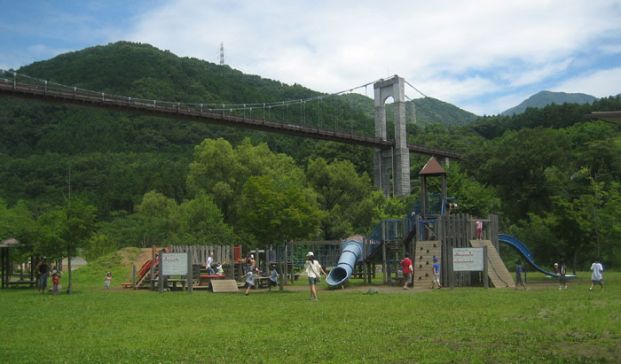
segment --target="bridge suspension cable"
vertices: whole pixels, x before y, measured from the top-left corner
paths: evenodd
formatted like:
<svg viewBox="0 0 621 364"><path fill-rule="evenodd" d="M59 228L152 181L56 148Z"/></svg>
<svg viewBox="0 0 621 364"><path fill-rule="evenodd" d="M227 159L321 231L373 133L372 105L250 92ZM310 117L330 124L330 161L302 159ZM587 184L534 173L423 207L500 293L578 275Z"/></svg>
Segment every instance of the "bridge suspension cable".
<svg viewBox="0 0 621 364"><path fill-rule="evenodd" d="M375 82L369 82L356 87L330 94L323 94L307 98L272 102L260 102L240 104L187 103L153 100L93 91L37 78L0 69L0 93L10 95L72 104L85 105L131 111L139 111L160 116L180 117L233 127L237 126L271 132L276 132L310 138L336 141L346 143L362 145L383 149L390 148L394 141L374 136L373 123L365 123L369 120L365 115L364 110L356 109L352 99L339 102L335 99L329 104L322 102L311 108L308 103L353 92L358 89L367 87ZM461 159L458 153L417 145L407 145L411 152ZM263 119L251 114L257 109L263 109ZM334 129L323 128L323 124L334 120ZM301 104L301 114L294 113L299 108L288 108L295 103ZM284 107L281 118L271 110ZM345 125L338 129L338 118L343 118ZM303 121L303 125L295 124L296 117ZM353 107L348 105L345 101L352 101ZM334 115L334 119L328 120L329 115ZM354 132L354 121L357 127Z"/></svg>

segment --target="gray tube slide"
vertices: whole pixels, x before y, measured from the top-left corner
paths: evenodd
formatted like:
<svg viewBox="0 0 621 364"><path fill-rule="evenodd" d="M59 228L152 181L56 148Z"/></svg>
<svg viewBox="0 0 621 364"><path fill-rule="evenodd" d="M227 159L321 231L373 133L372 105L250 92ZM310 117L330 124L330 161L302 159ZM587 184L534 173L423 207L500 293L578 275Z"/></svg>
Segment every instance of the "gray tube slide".
<svg viewBox="0 0 621 364"><path fill-rule="evenodd" d="M342 252L336 267L331 270L327 277L326 282L330 287L337 287L345 283L351 276L355 266L362 253L362 245L363 239L361 235L347 238L344 242L341 243Z"/></svg>

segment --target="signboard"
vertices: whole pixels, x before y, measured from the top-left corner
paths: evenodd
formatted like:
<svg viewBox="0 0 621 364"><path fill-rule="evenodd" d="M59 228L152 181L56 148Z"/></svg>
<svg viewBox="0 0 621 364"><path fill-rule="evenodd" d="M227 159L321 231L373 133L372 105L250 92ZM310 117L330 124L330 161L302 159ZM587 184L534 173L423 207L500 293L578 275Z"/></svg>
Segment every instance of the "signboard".
<svg viewBox="0 0 621 364"><path fill-rule="evenodd" d="M484 271L484 255L483 248L453 248L453 271Z"/></svg>
<svg viewBox="0 0 621 364"><path fill-rule="evenodd" d="M187 253L162 253L162 275L186 275L188 272L188 257Z"/></svg>

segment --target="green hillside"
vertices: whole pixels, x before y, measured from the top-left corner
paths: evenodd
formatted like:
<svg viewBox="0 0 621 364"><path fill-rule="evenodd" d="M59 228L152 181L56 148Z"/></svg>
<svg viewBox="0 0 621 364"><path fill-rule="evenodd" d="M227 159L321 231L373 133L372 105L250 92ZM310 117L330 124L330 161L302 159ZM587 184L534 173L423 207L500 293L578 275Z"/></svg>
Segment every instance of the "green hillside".
<svg viewBox="0 0 621 364"><path fill-rule="evenodd" d="M416 110L417 123L422 124L429 124L436 123L450 125L464 125L473 122L478 119L478 116L472 113L459 108L454 105L429 97L418 99L413 100Z"/></svg>

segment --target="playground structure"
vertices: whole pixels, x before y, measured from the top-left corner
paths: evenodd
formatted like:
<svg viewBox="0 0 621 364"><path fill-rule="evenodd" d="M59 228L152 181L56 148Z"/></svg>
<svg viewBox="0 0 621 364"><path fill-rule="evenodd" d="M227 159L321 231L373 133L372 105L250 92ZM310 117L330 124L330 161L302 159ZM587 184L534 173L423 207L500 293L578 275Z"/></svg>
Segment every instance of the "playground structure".
<svg viewBox="0 0 621 364"><path fill-rule="evenodd" d="M236 261L233 258L234 247L225 245L210 245L208 246L172 246L161 249L154 247L151 250L151 257L141 264L140 268L137 268L135 264L132 267L132 277L131 282L126 282L121 285L125 288L170 289L177 289L178 287L184 289L213 289L212 284L214 280L234 279L234 269ZM187 263L191 268L188 275L192 277L181 277L176 275L168 276L164 276L160 274L162 267L161 262L163 253L187 253L191 261ZM223 273L217 274L209 273L206 268L207 258L212 253L214 263L216 262L220 264L225 268Z"/></svg>
<svg viewBox="0 0 621 364"><path fill-rule="evenodd" d="M499 253L500 243L512 247L535 269L551 277L557 277L557 274L546 270L535 263L533 255L524 244L514 237L499 233L499 224L497 215L492 214L484 218L454 212L456 205L447 197L446 172L433 156L419 172L421 183L420 205L412 209L411 213L402 220L398 219L384 220L368 238L358 237L346 239L341 245L342 254L328 276L326 282L331 287L341 287L351 278L367 278L371 283L371 272L375 273L375 264L381 264L385 284L393 285L402 278L398 264L406 252L413 258L414 267L413 286L431 287L433 256L439 260L441 269L441 282L443 286L467 286L491 283L495 287L515 287L513 277L502 260ZM484 248L487 262L486 277L480 272L453 272L451 251L455 248ZM432 194L428 182L428 178L441 178L439 185L440 190Z"/></svg>

